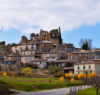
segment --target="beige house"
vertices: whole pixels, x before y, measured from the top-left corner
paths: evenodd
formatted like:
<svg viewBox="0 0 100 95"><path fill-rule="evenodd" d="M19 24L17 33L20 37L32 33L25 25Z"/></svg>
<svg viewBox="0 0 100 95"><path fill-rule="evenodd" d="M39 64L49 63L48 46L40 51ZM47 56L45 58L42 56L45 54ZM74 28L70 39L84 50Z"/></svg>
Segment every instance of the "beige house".
<svg viewBox="0 0 100 95"><path fill-rule="evenodd" d="M89 60L100 60L100 49L94 49L92 50L76 50L73 52L69 54L68 59L73 60L77 62L79 62Z"/></svg>
<svg viewBox="0 0 100 95"><path fill-rule="evenodd" d="M33 50L22 50L21 53L21 62L26 63L30 63L30 62L35 60L35 51Z"/></svg>
<svg viewBox="0 0 100 95"><path fill-rule="evenodd" d="M84 50L78 50L80 51L75 51L69 54L68 59L73 60L77 62L79 62L83 61L88 60L89 56L88 58L88 52L90 51L86 50L88 51Z"/></svg>
<svg viewBox="0 0 100 95"><path fill-rule="evenodd" d="M77 64L74 65L74 74L85 73L86 74L94 72L97 74L100 74L100 63L95 63L95 61L91 61L89 62L85 62Z"/></svg>
<svg viewBox="0 0 100 95"><path fill-rule="evenodd" d="M18 45L16 46L12 46L11 49L13 53L17 53L15 52L21 53L22 50L36 50L36 45L31 43L27 43L25 44Z"/></svg>
<svg viewBox="0 0 100 95"><path fill-rule="evenodd" d="M58 59L58 55L55 53L43 53L42 52L41 57L43 60L52 61L56 61Z"/></svg>

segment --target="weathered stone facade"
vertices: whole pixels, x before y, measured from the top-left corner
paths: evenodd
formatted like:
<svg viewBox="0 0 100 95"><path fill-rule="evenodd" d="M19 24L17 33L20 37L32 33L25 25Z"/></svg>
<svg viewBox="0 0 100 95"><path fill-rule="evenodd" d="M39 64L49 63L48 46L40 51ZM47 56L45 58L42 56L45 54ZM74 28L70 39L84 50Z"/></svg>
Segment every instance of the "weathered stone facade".
<svg viewBox="0 0 100 95"><path fill-rule="evenodd" d="M20 43L21 44L27 43L28 41L27 37L23 36L22 37Z"/></svg>
<svg viewBox="0 0 100 95"><path fill-rule="evenodd" d="M61 35L61 32L60 27L59 29L55 29L50 31L51 32L45 31L41 29L39 34L37 33L38 34L32 33L30 36L30 40L26 39L28 38L24 36L22 36L21 42L20 40L20 44L27 43L31 41L34 43L45 41L49 41L53 43L54 44L62 44L63 43Z"/></svg>
<svg viewBox="0 0 100 95"><path fill-rule="evenodd" d="M74 49L74 48L73 44L63 44L63 41L61 36L61 32L60 28L58 29L54 29L50 31L48 31L40 30L40 33L34 34L36 33L33 33L31 34L29 40L26 36L22 36L21 40L19 44L14 44L9 46L11 46L11 52L9 52L8 55L9 57L12 52L12 54L19 54L20 60L21 62L19 63L28 64L36 64L40 67L42 68L48 64L55 64L55 66L64 66L65 62L66 64L66 59L68 59L68 53L73 51ZM16 64L18 61L17 56L16 58ZM12 59L9 61L13 60L13 57L10 57Z"/></svg>

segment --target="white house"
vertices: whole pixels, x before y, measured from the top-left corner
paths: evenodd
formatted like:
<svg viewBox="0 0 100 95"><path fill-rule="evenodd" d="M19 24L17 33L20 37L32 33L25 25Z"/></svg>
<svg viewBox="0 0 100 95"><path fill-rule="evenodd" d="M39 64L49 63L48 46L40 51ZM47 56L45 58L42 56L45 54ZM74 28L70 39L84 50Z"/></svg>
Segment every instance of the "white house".
<svg viewBox="0 0 100 95"><path fill-rule="evenodd" d="M94 72L97 74L100 74L100 63L96 63L93 61L89 62L87 62L76 64L74 66L74 74L85 73L86 74Z"/></svg>

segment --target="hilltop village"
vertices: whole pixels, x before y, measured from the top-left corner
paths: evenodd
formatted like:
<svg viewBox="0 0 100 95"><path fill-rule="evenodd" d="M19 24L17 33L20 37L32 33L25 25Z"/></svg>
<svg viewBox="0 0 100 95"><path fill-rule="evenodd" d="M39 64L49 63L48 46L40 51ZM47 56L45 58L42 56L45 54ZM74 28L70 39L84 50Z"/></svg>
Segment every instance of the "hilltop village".
<svg viewBox="0 0 100 95"><path fill-rule="evenodd" d="M22 36L21 41L17 44L10 44L6 45L5 42L0 42L0 71L10 72L16 72L20 73L21 68L25 65L33 67L33 68L38 70L49 69L49 66L53 65L55 67L62 67L64 72L78 74L83 72L84 73L90 73L94 72L98 74L100 74L100 49L87 50L83 50L79 48L75 48L75 46L71 43L63 43L63 41L61 33L61 29L60 28L58 29L54 29L50 31L48 31L40 30L40 32L36 34L34 33L31 34L29 40L26 36Z"/></svg>

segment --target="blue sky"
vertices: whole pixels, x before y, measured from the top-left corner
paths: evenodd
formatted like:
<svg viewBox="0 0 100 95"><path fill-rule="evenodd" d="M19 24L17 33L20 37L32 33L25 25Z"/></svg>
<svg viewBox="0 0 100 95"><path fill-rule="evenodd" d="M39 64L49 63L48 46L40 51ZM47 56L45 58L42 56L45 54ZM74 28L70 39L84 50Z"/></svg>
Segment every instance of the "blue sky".
<svg viewBox="0 0 100 95"><path fill-rule="evenodd" d="M100 48L100 23L97 23L97 24L89 26L85 25L82 26L78 28L73 30L66 33L66 32L63 34L62 34L64 41L65 42L69 43L73 43L76 47L79 47L79 43L80 39L87 39L85 38L90 39L92 39L92 47L95 48Z"/></svg>
<svg viewBox="0 0 100 95"><path fill-rule="evenodd" d="M26 35L29 38L30 33L35 32L33 33L37 33L41 30L39 29L49 30L58 28L60 26L62 31L62 35L65 43L73 43L77 48L79 45L79 41L81 38L85 38L92 39L93 41L93 47L100 47L99 42L99 37L100 31L99 33L100 21L100 0L0 0L0 27L4 29L3 30L0 34L0 41L4 41L4 39L7 43L11 43L16 42L17 44L20 40L22 35Z"/></svg>

